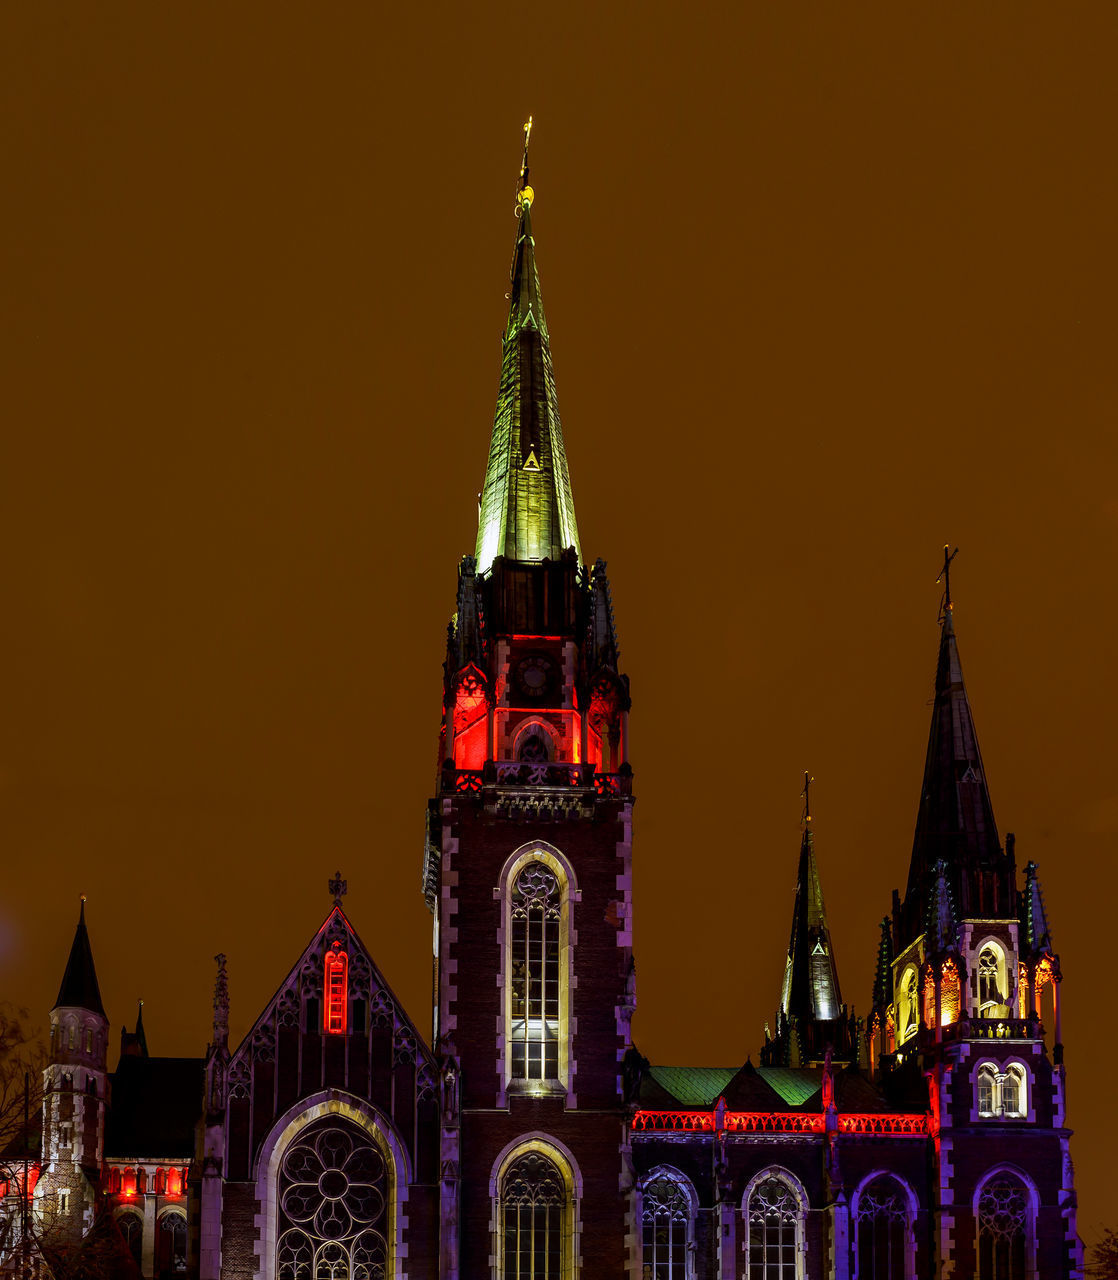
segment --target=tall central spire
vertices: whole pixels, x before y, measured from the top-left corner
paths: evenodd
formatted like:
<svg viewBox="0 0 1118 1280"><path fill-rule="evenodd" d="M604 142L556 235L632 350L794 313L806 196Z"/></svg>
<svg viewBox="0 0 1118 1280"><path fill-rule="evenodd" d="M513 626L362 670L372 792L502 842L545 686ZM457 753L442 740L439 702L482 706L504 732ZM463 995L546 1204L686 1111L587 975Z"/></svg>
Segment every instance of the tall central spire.
<svg viewBox="0 0 1118 1280"><path fill-rule="evenodd" d="M557 398L548 333L536 264L531 215L534 192L528 184L527 145L531 121L525 127L525 149L517 195L517 231L511 275L510 305L503 343L502 369L484 486L480 498L479 523L476 553L478 572L487 572L498 555L524 562L558 558L571 547L579 554L579 542Z"/></svg>

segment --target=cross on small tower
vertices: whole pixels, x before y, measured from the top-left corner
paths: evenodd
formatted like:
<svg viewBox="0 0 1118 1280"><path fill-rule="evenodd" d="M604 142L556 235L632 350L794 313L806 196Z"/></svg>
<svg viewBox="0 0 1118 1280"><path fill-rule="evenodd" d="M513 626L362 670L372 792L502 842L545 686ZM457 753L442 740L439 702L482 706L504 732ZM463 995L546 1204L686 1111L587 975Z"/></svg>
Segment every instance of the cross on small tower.
<svg viewBox="0 0 1118 1280"><path fill-rule="evenodd" d="M347 892L347 881L341 878L340 870L335 873L335 877L329 880L328 885L328 889L333 897L335 906L341 908L341 899Z"/></svg>
<svg viewBox="0 0 1118 1280"><path fill-rule="evenodd" d="M945 587L944 596L944 606L946 610L952 610L952 603L950 589L950 564L958 553L958 547L949 553L949 544L944 544L944 562L939 576L936 580L937 585L942 581Z"/></svg>
<svg viewBox="0 0 1118 1280"><path fill-rule="evenodd" d="M532 124L531 114L524 125L524 146L519 178L518 193L524 191L528 185L528 154Z"/></svg>
<svg viewBox="0 0 1118 1280"><path fill-rule="evenodd" d="M802 817L802 821L806 826L811 824L812 818L810 803L810 785L814 780L808 771L804 772L804 785L801 795L804 801L804 807Z"/></svg>

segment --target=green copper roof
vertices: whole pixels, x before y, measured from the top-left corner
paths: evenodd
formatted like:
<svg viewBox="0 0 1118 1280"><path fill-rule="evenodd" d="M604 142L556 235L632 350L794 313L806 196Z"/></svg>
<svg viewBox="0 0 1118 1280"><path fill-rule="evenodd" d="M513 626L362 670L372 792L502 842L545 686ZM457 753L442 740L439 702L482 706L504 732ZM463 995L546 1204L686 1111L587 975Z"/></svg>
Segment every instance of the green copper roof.
<svg viewBox="0 0 1118 1280"><path fill-rule="evenodd" d="M476 554L478 572L487 572L497 556L522 561L556 559L571 546L579 554L579 542L557 398L548 333L535 259L529 198L522 198L511 277L510 306L503 344L502 370L486 474L481 496Z"/></svg>
<svg viewBox="0 0 1118 1280"><path fill-rule="evenodd" d="M681 1103L688 1106L713 1106L729 1082L739 1071L740 1067L728 1068L661 1066L651 1066L649 1072L655 1081L670 1093Z"/></svg>
<svg viewBox="0 0 1118 1280"><path fill-rule="evenodd" d="M756 1073L791 1106L800 1106L822 1088L822 1070L814 1069L771 1067L759 1067Z"/></svg>

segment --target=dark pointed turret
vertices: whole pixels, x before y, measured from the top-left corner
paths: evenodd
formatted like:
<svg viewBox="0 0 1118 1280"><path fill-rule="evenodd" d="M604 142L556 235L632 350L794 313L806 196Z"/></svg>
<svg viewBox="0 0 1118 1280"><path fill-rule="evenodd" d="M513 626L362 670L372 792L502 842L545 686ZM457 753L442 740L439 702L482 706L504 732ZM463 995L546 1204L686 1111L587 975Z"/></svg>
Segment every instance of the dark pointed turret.
<svg viewBox="0 0 1118 1280"><path fill-rule="evenodd" d="M525 127L525 152L517 195L518 223L511 276L510 304L503 344L502 371L485 480L480 497L476 557L478 573L488 572L496 556L518 561L557 560L569 548L580 549L556 392L548 333L535 258L531 214L534 192L527 182L527 144L531 121Z"/></svg>
<svg viewBox="0 0 1118 1280"><path fill-rule="evenodd" d="M1020 914L1021 951L1028 955L1050 954L1053 950L1051 936L1042 892L1037 873L1037 864L1030 860L1025 867L1025 887L1021 895Z"/></svg>
<svg viewBox="0 0 1118 1280"><path fill-rule="evenodd" d="M954 623L953 604L948 586L944 595L932 717L904 907L904 937L914 936L923 925L938 862L944 862L953 904L960 918L1014 913L1016 897L1012 857L1002 851L968 695L963 678ZM945 558L945 578L951 558Z"/></svg>
<svg viewBox="0 0 1118 1280"><path fill-rule="evenodd" d="M106 1017L99 989L90 942L84 916L85 898L83 894L77 927L65 971L54 1008L81 1008Z"/></svg>

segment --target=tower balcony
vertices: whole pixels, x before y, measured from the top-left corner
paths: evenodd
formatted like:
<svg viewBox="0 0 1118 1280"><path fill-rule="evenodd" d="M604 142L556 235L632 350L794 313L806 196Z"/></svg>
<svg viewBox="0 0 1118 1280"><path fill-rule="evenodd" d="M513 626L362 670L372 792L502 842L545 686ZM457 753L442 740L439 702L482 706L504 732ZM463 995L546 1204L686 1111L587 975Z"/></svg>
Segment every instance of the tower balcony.
<svg viewBox="0 0 1118 1280"><path fill-rule="evenodd" d="M550 796L560 799L578 797L582 799L629 797L632 793L632 770L625 765L617 772L603 772L593 763L582 764L542 761L488 761L482 770L457 769L449 761L444 765L441 781L441 790L444 795L453 793L480 794L487 791L529 794L542 800Z"/></svg>

